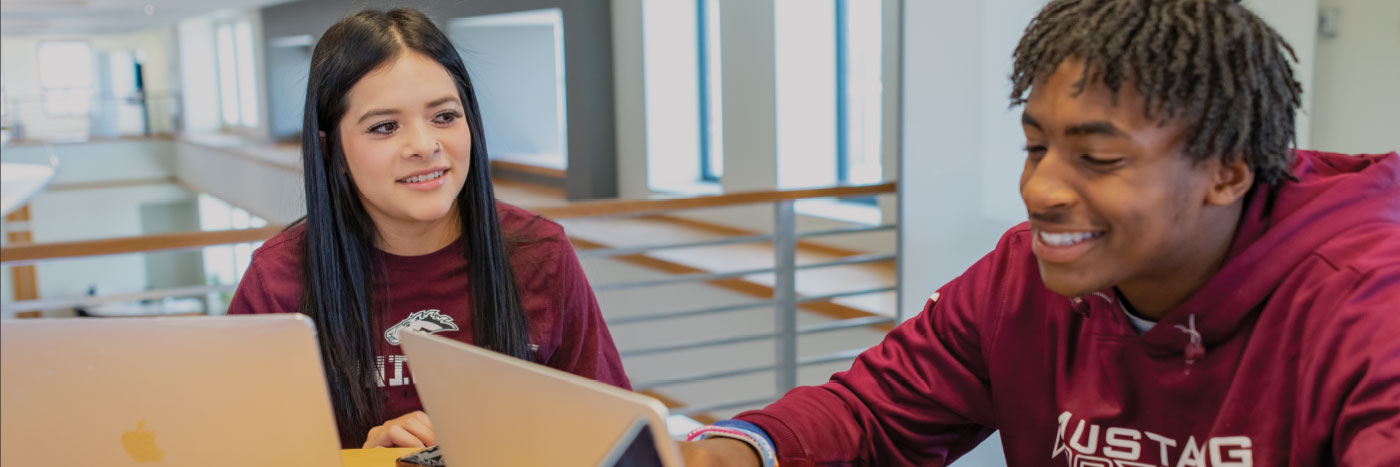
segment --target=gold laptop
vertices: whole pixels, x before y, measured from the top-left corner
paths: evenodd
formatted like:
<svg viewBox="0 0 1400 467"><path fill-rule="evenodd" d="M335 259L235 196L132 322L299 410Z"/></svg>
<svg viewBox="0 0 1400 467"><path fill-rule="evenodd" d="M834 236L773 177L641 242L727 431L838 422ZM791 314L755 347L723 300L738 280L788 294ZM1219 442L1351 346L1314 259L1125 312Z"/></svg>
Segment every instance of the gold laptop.
<svg viewBox="0 0 1400 467"><path fill-rule="evenodd" d="M421 399L432 423L447 466L533 466L678 467L682 465L679 449L669 436L665 420L667 409L655 399L562 371L481 349L449 338L408 331L400 336Z"/></svg>
<svg viewBox="0 0 1400 467"><path fill-rule="evenodd" d="M7 466L270 466L275 465L325 467L342 465L337 433L311 321L301 314L254 316L216 317L29 319L0 321L0 464Z"/></svg>

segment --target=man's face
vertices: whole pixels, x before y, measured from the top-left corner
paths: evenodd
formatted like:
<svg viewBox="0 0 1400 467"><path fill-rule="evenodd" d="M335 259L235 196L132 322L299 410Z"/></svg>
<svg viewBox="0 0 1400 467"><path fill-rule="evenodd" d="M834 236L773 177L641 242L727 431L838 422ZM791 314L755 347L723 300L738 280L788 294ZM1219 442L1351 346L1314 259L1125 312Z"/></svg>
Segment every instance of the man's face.
<svg viewBox="0 0 1400 467"><path fill-rule="evenodd" d="M1068 58L1048 78L1032 87L1022 118L1027 144L1027 157L1019 185L1034 233L1033 247L1043 281L1053 291L1064 296L1077 296L1112 286L1131 284L1137 287L1182 280L1179 274L1204 251L1192 240L1207 222L1215 222L1216 216L1203 215L1214 169L1218 170L1219 162L1194 163L1181 153L1186 127L1176 120L1159 127L1157 119L1144 116L1144 100L1130 80L1120 88L1116 105L1111 90L1095 82L1076 97L1074 85L1081 77L1083 62Z"/></svg>

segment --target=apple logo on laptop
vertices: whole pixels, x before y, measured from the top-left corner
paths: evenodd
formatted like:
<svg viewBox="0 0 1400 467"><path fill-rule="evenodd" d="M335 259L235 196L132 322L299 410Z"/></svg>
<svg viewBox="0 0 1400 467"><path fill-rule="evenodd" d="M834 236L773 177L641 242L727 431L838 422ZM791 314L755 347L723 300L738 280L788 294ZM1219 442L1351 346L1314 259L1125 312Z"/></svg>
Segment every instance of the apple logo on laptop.
<svg viewBox="0 0 1400 467"><path fill-rule="evenodd" d="M144 429L144 421L139 421L135 430L128 430L123 433L121 439L122 446L132 460L139 462L160 462L163 458L163 451L156 446L156 433Z"/></svg>

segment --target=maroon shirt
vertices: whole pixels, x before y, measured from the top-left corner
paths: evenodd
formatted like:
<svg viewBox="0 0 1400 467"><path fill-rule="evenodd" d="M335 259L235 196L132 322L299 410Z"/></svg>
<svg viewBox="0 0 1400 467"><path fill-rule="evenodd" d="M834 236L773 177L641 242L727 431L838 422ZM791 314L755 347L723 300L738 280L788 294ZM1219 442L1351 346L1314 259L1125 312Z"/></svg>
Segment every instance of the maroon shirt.
<svg viewBox="0 0 1400 467"><path fill-rule="evenodd" d="M1265 194L1254 192L1222 269L1196 292L1141 336L1133 329L1111 289L1069 299L1044 287L1031 246L1031 230L1024 224L1010 229L992 252L931 296L921 314L905 323L823 386L797 388L771 406L736 417L760 426L772 440L783 467L822 465L945 465L1000 429L1007 462L1014 466L1400 466L1400 154L1353 156L1300 151L1293 172L1301 181L1282 184L1271 217L1262 217Z"/></svg>
<svg viewBox="0 0 1400 467"><path fill-rule="evenodd" d="M530 240L509 251L524 311L529 319L532 348L536 345L536 362L630 390L630 385L593 293L561 225L509 204L497 203L503 232ZM472 343L471 306L463 247L459 240L433 253L408 258L378 251L382 273L373 278L377 328L377 362L386 399L386 415L391 418L422 408L398 340L398 331L409 327ZM301 257L304 245L305 224L299 224L266 241L254 254L229 308L228 314L299 312L302 282Z"/></svg>

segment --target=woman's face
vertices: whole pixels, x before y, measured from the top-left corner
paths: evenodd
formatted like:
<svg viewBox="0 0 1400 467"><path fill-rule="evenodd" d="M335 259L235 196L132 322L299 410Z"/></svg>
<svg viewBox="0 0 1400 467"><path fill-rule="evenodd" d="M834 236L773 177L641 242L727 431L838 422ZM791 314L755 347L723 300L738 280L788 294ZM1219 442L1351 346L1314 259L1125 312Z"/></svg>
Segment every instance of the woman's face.
<svg viewBox="0 0 1400 467"><path fill-rule="evenodd" d="M464 116L464 108L454 81L444 67L430 57L409 49L362 77L347 94L347 110L339 123L339 132L351 177L370 216L379 228L410 228L446 220L454 211L455 201L468 175L471 152L471 133Z"/></svg>

